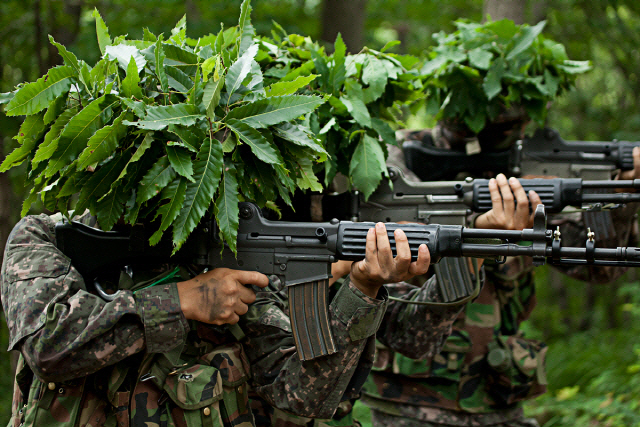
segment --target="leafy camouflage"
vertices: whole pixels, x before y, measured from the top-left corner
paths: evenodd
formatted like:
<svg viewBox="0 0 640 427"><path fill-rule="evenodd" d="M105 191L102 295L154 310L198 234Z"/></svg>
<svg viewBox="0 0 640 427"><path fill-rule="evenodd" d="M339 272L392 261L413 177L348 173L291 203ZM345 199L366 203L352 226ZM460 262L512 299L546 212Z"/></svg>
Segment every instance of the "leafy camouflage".
<svg viewBox="0 0 640 427"><path fill-rule="evenodd" d="M2 271L2 298L10 332L10 348L20 350L22 356L17 374L11 425L41 426L70 425L96 426L135 425L158 426L254 426L254 419L249 407L248 385L278 409L303 416L331 418L341 400L356 396L373 363L375 323L363 328L363 318L380 318L386 307L386 292L381 292L378 299L368 298L352 285L343 286L329 308L330 321L338 352L318 360L302 362L297 355L282 295L263 292L235 327L207 325L186 320L182 314L175 281L188 278L186 270L180 269L176 278L151 287L145 287L172 274L175 266L162 265L155 269L136 271L120 280L121 292L109 303L88 291L81 276L55 247L54 220L45 215L24 217L14 229L7 244ZM351 339L352 329L356 329L358 339Z"/></svg>

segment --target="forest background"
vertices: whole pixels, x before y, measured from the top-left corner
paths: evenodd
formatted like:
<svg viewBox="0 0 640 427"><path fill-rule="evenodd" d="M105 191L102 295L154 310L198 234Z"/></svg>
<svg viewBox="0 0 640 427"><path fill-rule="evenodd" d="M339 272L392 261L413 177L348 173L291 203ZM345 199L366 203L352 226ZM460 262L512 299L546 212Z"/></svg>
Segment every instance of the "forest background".
<svg viewBox="0 0 640 427"><path fill-rule="evenodd" d="M510 18L517 23L535 24L546 19L544 35L564 44L571 59L593 61L593 70L578 78L577 87L554 104L547 125L558 130L565 140L640 140L640 2L629 0L347 0L253 0L252 21L258 34L269 34L274 20L291 33L306 35L331 45L340 31L350 53L357 53L364 45L378 50L391 40L401 40L394 52L421 56L433 42L432 33L454 30L453 21L461 17L474 20ZM589 285L564 278L551 269L544 267L537 270L538 305L525 329L526 335L548 342L549 392L527 405L527 412L545 426L640 426L640 346L637 342L640 329L640 295L637 271L630 271L618 281L604 286ZM187 15L187 35L194 38L219 31L220 21L227 27L236 25L240 1L198 0L1 0L0 5L0 93L12 91L19 82L35 80L61 61L56 49L48 43L48 34L88 63L96 62L97 43L92 10L98 8L112 35L140 37L145 26L154 34L168 33L183 15ZM25 196L20 168L0 175L0 255L11 228L19 219L21 203ZM18 145L14 138L21 119L0 114L0 162ZM0 378L0 424L5 425L9 418L13 377L3 374ZM0 369L6 373L11 371L11 355L7 350L6 322L0 324ZM422 114L405 117L408 128L420 128L432 125L433 119ZM357 414L366 426L369 414L360 406ZM42 208L34 205L32 213L42 212Z"/></svg>

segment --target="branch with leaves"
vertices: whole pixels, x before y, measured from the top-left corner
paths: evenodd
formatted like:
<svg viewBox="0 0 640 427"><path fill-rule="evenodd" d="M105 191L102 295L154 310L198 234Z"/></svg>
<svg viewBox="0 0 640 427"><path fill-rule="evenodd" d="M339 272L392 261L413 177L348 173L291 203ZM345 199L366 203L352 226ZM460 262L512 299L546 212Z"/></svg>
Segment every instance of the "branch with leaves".
<svg viewBox="0 0 640 427"><path fill-rule="evenodd" d="M238 222L238 201L250 200L262 207L276 208L275 199L291 204L291 195L297 190L323 190L313 166L327 160L327 152L310 127L310 115L326 100L322 94L302 94L288 82L266 83L263 42L256 36L250 20L251 4L246 0L241 5L239 25L196 40L186 37L186 19L182 18L166 40L145 30L142 40L132 40L122 36L112 38L98 11L93 11L102 58L92 67L50 37L65 63L52 69L37 81L20 85L15 92L0 96L8 116L26 116L16 139L21 145L0 164L0 173L28 161L26 184L30 191L21 211L24 216L39 196L50 211L59 210L68 216L71 209L80 212L89 209L104 230L110 230L118 221L132 224L142 221L158 224L150 242L155 245L170 228L174 245L177 251L205 215L213 215L227 244L235 251ZM272 62L280 60L270 52Z"/></svg>
<svg viewBox="0 0 640 427"><path fill-rule="evenodd" d="M271 38L263 38L257 61L266 69L264 78L274 82L271 86L280 93L286 90L301 89L312 95L329 96L328 101L312 112L309 121L310 128L322 141L329 155L328 160L316 167L324 176L324 183L328 186L338 172L348 177L351 185L359 190L368 198L388 172L385 163L387 154L386 144L396 144L394 128L401 124L402 106L411 105L424 96L419 70L422 61L412 56L386 53L387 49L400 42L390 43L379 51L366 48L356 54L347 54L345 45L339 34L336 40L331 55L310 38L295 34L288 34L276 24Z"/></svg>
<svg viewBox="0 0 640 427"><path fill-rule="evenodd" d="M439 120L451 121L466 125L472 131L477 133L502 113L511 108L523 108L527 116L543 127L547 112L548 103L573 86L578 75L591 69L590 61L570 61L563 45L546 38L542 34L545 24L545 20L534 26L515 24L509 19L479 24L465 20L454 21L458 30L450 34L442 32L433 35L438 44L428 52L429 58L422 69L427 100L427 112Z"/></svg>

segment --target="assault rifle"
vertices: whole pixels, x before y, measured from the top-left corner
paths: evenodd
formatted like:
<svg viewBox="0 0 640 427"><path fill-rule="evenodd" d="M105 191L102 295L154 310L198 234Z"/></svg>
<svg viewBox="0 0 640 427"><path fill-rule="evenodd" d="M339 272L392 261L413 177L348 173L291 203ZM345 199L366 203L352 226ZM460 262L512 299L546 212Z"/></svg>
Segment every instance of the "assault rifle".
<svg viewBox="0 0 640 427"><path fill-rule="evenodd" d="M400 169L390 165L389 170L390 182L384 180L366 201L360 193L355 192L323 197L323 209L326 217L335 217L354 221L393 222L405 221L432 224L465 225L466 216L472 212L480 213L490 211L492 204L487 179L476 179L468 178L463 181L448 181L416 182L408 181ZM602 193L594 193L601 190L640 189L640 179L632 180L585 181L579 178L533 178L519 180L526 192L533 190L539 195L547 213L558 213L568 206L594 211L612 209L631 202L640 202L640 193L624 193L620 192Z"/></svg>
<svg viewBox="0 0 640 427"><path fill-rule="evenodd" d="M75 222L61 222L56 227L57 245L90 284L103 269L113 270L117 267L128 266L134 269L143 264L157 265L164 262L197 264L204 268L226 267L234 269L258 271L268 275L277 275L287 288L294 339L301 359L307 360L336 352L328 321L328 280L331 276L331 264L338 260L358 261L365 257L367 232L375 224L334 220L327 222L291 222L266 220L257 206L243 201L240 208L236 255L227 247L223 246L215 228L207 224L196 229L180 251L172 257L171 241L167 240L153 247L148 247L148 233L139 229L128 232L103 232ZM417 259L418 246L424 242L429 248L432 263L438 263L444 257L479 257L530 256L537 266L545 263L640 266L640 248L622 247L615 249L596 248L593 239L588 240L584 248L562 247L559 234L546 229L546 216L543 205L539 205L536 210L533 228L520 231L471 229L457 225L386 224L391 246L395 256L394 230L401 227L408 237L413 260ZM517 242L532 242L528 247Z"/></svg>
<svg viewBox="0 0 640 427"><path fill-rule="evenodd" d="M493 152L481 152L470 156L463 152L437 148L422 141L412 140L405 140L402 146L407 166L423 181L434 181L453 178L459 173L463 172L476 176L488 171L517 177L529 175L592 179L610 179L615 169L626 170L633 169L632 151L640 142L618 141L564 141L555 130L545 128L536 130L532 137L517 141L510 149Z"/></svg>

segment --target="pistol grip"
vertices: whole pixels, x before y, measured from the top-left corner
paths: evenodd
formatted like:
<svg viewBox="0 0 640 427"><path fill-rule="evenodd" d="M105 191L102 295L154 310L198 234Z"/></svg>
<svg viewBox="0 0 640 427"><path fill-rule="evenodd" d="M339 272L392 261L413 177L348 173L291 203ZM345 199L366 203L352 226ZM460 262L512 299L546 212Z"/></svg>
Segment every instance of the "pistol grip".
<svg viewBox="0 0 640 427"><path fill-rule="evenodd" d="M328 307L328 292L329 288L328 279L322 279L288 286L289 305L290 316L294 339L300 359L304 361L335 353L336 349L329 324Z"/></svg>

